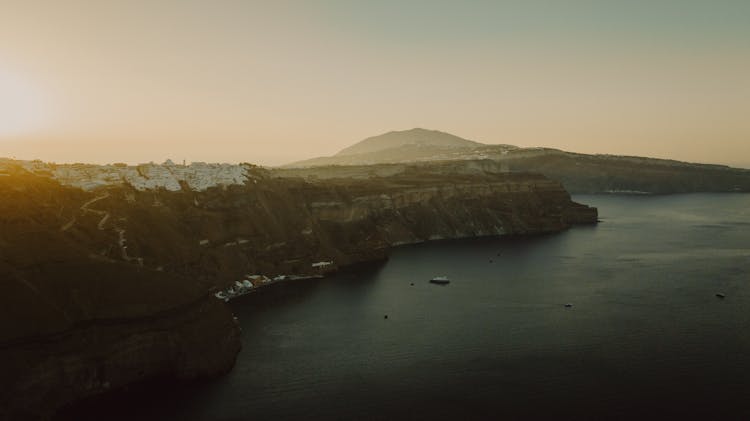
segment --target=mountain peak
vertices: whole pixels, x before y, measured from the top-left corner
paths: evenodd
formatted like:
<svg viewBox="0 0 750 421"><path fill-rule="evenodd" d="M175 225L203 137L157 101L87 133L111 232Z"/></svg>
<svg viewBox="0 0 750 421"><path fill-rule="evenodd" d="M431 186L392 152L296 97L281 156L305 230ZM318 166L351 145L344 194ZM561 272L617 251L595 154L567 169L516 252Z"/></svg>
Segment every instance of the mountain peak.
<svg viewBox="0 0 750 421"><path fill-rule="evenodd" d="M482 144L447 133L435 130L430 130L422 128L414 128L408 130L387 132L383 134L365 139L353 145L342 150L336 154L337 156L369 153L409 145L420 145L447 148L454 148L482 146Z"/></svg>

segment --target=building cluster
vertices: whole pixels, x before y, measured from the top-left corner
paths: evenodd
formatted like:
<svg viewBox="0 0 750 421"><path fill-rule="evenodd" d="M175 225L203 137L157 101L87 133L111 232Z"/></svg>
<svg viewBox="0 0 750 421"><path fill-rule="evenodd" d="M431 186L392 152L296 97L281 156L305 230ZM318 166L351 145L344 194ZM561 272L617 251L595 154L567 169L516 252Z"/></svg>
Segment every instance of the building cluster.
<svg viewBox="0 0 750 421"><path fill-rule="evenodd" d="M226 302L234 298L250 293L259 288L283 281L289 281L309 279L322 278L322 274L310 274L306 275L279 275L272 278L264 275L245 275L240 281L235 281L233 285L223 290L214 293L215 297ZM334 262L319 262L326 263L326 266ZM313 267L322 267L318 266L313 265Z"/></svg>
<svg viewBox="0 0 750 421"><path fill-rule="evenodd" d="M273 278L270 278L264 275L246 275L243 279L234 282L234 284L225 290L219 291L214 294L215 297L225 301L228 301L233 298L250 293L256 288L275 282L291 279L297 279L302 277L284 275L280 275Z"/></svg>
<svg viewBox="0 0 750 421"><path fill-rule="evenodd" d="M165 189L169 191L178 191L185 188L195 191L203 191L211 187L244 184L249 178L247 168L243 165L237 165L222 163L213 163L194 162L188 165L178 165L169 160L161 164L150 163L133 166L122 164L97 165L87 164L60 164L46 163L37 161L17 161L25 170L37 174L50 176L62 184L89 190L112 185L129 185L140 191L160 189Z"/></svg>

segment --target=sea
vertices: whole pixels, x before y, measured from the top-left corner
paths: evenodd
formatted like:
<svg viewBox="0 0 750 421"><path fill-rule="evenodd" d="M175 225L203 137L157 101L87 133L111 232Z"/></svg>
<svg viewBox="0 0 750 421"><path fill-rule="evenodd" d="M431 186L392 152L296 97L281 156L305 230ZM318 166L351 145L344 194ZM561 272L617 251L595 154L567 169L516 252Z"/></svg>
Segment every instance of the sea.
<svg viewBox="0 0 750 421"><path fill-rule="evenodd" d="M166 383L143 385L78 407L66 415L73 419L138 420L442 419L750 419L750 194L688 194L662 196L603 195L575 196L575 201L599 207L600 224L577 227L559 233L525 237L498 237L436 242L394 248L388 261L344 271L325 279L286 282L230 302L241 326L243 348L232 372L213 381L177 385ZM442 286L428 282L434 276L448 276L450 284Z"/></svg>

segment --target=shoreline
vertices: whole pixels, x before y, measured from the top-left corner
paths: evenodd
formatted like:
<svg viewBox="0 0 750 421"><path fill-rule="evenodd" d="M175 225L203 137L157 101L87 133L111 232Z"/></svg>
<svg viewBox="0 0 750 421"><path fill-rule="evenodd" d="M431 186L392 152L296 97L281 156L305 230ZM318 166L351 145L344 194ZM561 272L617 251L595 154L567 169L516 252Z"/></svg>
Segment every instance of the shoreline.
<svg viewBox="0 0 750 421"><path fill-rule="evenodd" d="M272 278L265 275L251 275L246 277L261 281L256 285L253 281L251 287L247 287L237 280L232 287L217 291L213 287L209 292L213 297L228 303L238 298L252 294L275 286L286 285L293 281L317 279L327 279L340 273L356 271L357 269L377 265L387 261L391 250L401 248L417 247L427 244L497 240L505 240L522 239L557 234L576 227L597 225L603 221L598 220L594 222L583 224L576 224L564 230L493 235L484 235L449 238L437 238L414 242L408 242L391 245L385 257L357 262L340 266L336 266L332 269L320 274L292 275L278 275ZM233 293L227 294L228 289L237 288Z"/></svg>

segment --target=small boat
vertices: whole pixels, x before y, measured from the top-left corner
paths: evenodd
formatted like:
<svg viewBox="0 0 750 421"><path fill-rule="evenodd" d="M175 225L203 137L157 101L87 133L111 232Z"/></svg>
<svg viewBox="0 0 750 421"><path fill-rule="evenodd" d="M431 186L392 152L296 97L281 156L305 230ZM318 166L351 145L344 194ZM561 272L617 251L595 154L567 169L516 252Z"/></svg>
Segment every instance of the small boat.
<svg viewBox="0 0 750 421"><path fill-rule="evenodd" d="M567 308L572 308L573 306L573 304L571 303L566 303L564 306Z"/></svg>
<svg viewBox="0 0 750 421"><path fill-rule="evenodd" d="M723 299L727 296L723 293L717 293L715 294L717 298Z"/></svg>
<svg viewBox="0 0 750 421"><path fill-rule="evenodd" d="M443 276L433 277L429 282L431 283L443 285L450 283L450 281L447 277Z"/></svg>

